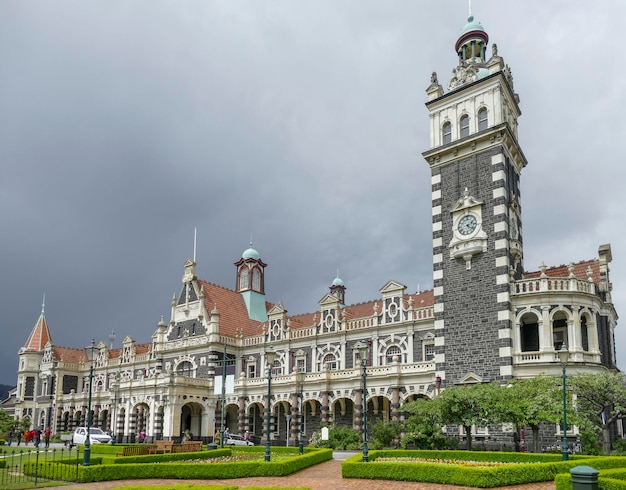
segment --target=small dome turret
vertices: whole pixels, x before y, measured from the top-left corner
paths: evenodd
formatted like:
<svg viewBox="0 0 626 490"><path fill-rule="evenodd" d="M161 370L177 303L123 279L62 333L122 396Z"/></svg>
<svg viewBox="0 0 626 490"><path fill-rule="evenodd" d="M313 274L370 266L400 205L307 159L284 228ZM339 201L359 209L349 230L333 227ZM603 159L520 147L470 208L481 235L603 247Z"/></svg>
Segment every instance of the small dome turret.
<svg viewBox="0 0 626 490"><path fill-rule="evenodd" d="M245 259L259 259L260 257L259 253L253 248L252 249L252 244L249 245L251 246L242 253L242 258Z"/></svg>

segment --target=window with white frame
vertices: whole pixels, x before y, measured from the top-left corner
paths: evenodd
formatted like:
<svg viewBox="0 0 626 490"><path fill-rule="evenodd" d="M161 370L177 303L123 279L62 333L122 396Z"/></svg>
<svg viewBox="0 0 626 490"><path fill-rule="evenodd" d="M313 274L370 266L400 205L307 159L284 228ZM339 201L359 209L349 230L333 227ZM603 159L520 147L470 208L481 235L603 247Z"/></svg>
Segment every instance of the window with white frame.
<svg viewBox="0 0 626 490"><path fill-rule="evenodd" d="M430 341L426 342L424 342L423 347L423 357L424 361L430 361L434 360L435 354L435 349L434 342Z"/></svg>
<svg viewBox="0 0 626 490"><path fill-rule="evenodd" d="M446 144L451 142L452 138L452 133L451 128L452 126L450 122L445 122L442 127L443 139L443 144Z"/></svg>
<svg viewBox="0 0 626 490"><path fill-rule="evenodd" d="M488 120L487 109L485 108L481 108L478 113L478 130L481 131L488 128Z"/></svg>
<svg viewBox="0 0 626 490"><path fill-rule="evenodd" d="M272 375L283 375L282 364L280 360L275 360L272 366Z"/></svg>
<svg viewBox="0 0 626 490"><path fill-rule="evenodd" d="M255 378L256 376L256 364L254 363L248 363L247 366L247 377L250 378Z"/></svg>
<svg viewBox="0 0 626 490"><path fill-rule="evenodd" d="M296 361L296 368L297 372L306 372L306 359L304 358L297 358Z"/></svg>
<svg viewBox="0 0 626 490"><path fill-rule="evenodd" d="M179 363L176 369L176 373L183 376L188 377L193 377L193 371L194 371L192 363L189 361L184 361L180 363Z"/></svg>
<svg viewBox="0 0 626 490"><path fill-rule="evenodd" d="M389 364L393 363L393 360L394 356L398 356L398 357L401 361L401 354L402 354L401 350L398 346L394 345L388 348L385 355L386 359L386 363Z"/></svg>
<svg viewBox="0 0 626 490"><path fill-rule="evenodd" d="M337 368L337 363L335 355L330 353L325 355L322 362L322 366L327 369L330 370L336 370Z"/></svg>
<svg viewBox="0 0 626 490"><path fill-rule="evenodd" d="M463 115L460 120L460 136L461 138L465 137L469 135L469 116L467 115Z"/></svg>

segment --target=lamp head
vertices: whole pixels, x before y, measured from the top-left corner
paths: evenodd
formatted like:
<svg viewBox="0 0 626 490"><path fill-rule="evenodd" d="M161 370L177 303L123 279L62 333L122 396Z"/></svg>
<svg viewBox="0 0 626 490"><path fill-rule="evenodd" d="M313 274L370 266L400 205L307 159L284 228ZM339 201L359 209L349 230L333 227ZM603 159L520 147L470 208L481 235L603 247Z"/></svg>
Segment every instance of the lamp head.
<svg viewBox="0 0 626 490"><path fill-rule="evenodd" d="M567 365L569 356L569 352L566 345L564 343L561 348L558 352L559 359L561 364L563 365Z"/></svg>
<svg viewBox="0 0 626 490"><path fill-rule="evenodd" d="M90 345L84 348L87 358L91 364L95 358L98 348L95 343L94 339L92 339Z"/></svg>
<svg viewBox="0 0 626 490"><path fill-rule="evenodd" d="M269 345L266 349L265 353L267 362L267 364L271 367L275 361L276 355L275 351L272 345Z"/></svg>
<svg viewBox="0 0 626 490"><path fill-rule="evenodd" d="M306 373L304 372L306 371L297 371L296 374L296 381L298 385L302 386L302 385L304 382Z"/></svg>
<svg viewBox="0 0 626 490"><path fill-rule="evenodd" d="M362 362L366 362L367 358L368 351L368 347L367 343L360 341L355 344L354 349L357 351Z"/></svg>

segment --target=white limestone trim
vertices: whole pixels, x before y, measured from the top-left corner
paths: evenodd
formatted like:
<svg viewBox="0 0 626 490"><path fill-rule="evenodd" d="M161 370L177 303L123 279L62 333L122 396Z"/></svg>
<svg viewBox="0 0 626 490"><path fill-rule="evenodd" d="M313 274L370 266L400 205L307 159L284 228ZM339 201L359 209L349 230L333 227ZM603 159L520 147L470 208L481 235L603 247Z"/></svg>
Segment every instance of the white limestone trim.
<svg viewBox="0 0 626 490"><path fill-rule="evenodd" d="M442 229L442 221L435 221L437 222L433 222L432 230L435 232L437 231L441 231Z"/></svg>
<svg viewBox="0 0 626 490"><path fill-rule="evenodd" d="M510 328L500 328L498 332L498 338L501 339L505 339L512 338L512 333Z"/></svg>
<svg viewBox="0 0 626 490"><path fill-rule="evenodd" d="M504 171L500 170L499 170L492 173L492 182L502 181L506 181L506 176Z"/></svg>
<svg viewBox="0 0 626 490"><path fill-rule="evenodd" d="M509 282L509 275L507 274L500 274L496 276L496 283L497 285L508 284Z"/></svg>
<svg viewBox="0 0 626 490"><path fill-rule="evenodd" d="M506 196L506 192L504 187L499 187L493 190L493 198L495 199Z"/></svg>
<svg viewBox="0 0 626 490"><path fill-rule="evenodd" d="M495 206L494 207L494 216L502 215L507 213L507 207L504 205L497 205Z"/></svg>
<svg viewBox="0 0 626 490"><path fill-rule="evenodd" d="M511 347L507 347L509 346L505 347L500 347L499 350L499 357L511 357L512 355L512 351Z"/></svg>
<svg viewBox="0 0 626 490"><path fill-rule="evenodd" d="M433 248L440 247L443 245L443 239L440 237L433 239Z"/></svg>
<svg viewBox="0 0 626 490"><path fill-rule="evenodd" d="M443 254L434 254L433 257L433 264L443 263Z"/></svg>
<svg viewBox="0 0 626 490"><path fill-rule="evenodd" d="M434 328L437 329L443 329L445 326L444 320L435 320L434 323Z"/></svg>
<svg viewBox="0 0 626 490"><path fill-rule="evenodd" d="M441 174L435 174L437 175L432 175L431 180L431 185L439 184L441 181Z"/></svg>
<svg viewBox="0 0 626 490"><path fill-rule="evenodd" d="M435 270L433 273L433 278L434 280L443 279L443 269L438 269L440 270Z"/></svg>
<svg viewBox="0 0 626 490"><path fill-rule="evenodd" d="M437 190L432 192L432 199L433 201L437 199L441 199L441 190Z"/></svg>
<svg viewBox="0 0 626 490"><path fill-rule="evenodd" d="M497 221L494 225L494 231L495 233L499 232L503 232L506 231L507 227L506 226L506 222L502 221L498 222Z"/></svg>
<svg viewBox="0 0 626 490"><path fill-rule="evenodd" d="M444 363L445 361L445 353L436 353L434 359L435 363Z"/></svg>
<svg viewBox="0 0 626 490"><path fill-rule="evenodd" d="M435 297L439 296L443 296L444 292L443 286L438 286L433 289L433 293Z"/></svg>
<svg viewBox="0 0 626 490"><path fill-rule="evenodd" d="M494 155L491 157L491 161L492 165L496 165L504 162L504 157L502 153L497 153L499 154Z"/></svg>
<svg viewBox="0 0 626 490"><path fill-rule="evenodd" d="M499 250L506 249L508 245L508 240L506 239L499 239L494 242L494 248L495 250Z"/></svg>
<svg viewBox="0 0 626 490"><path fill-rule="evenodd" d="M444 312L444 304L442 303L435 303L433 307L433 311L436 313L440 313Z"/></svg>
<svg viewBox="0 0 626 490"><path fill-rule="evenodd" d="M500 366L500 375L504 377L514 376L513 375L513 366L508 365L506 366Z"/></svg>
<svg viewBox="0 0 626 490"><path fill-rule="evenodd" d="M508 256L504 256L500 257L497 257L496 260L496 267L510 266L509 265L509 260Z"/></svg>
<svg viewBox="0 0 626 490"><path fill-rule="evenodd" d="M432 216L436 216L441 215L441 206L439 205L437 206L433 206L432 211Z"/></svg>
<svg viewBox="0 0 626 490"><path fill-rule="evenodd" d="M499 311L498 312L498 321L514 321L514 317L513 313L509 310L501 310ZM503 329L499 331L502 332L502 330L510 331L508 330L510 329ZM500 338L505 338L501 336L500 336Z"/></svg>
<svg viewBox="0 0 626 490"><path fill-rule="evenodd" d="M440 337L435 337L434 345L437 346L444 346L445 344L445 337L443 336L438 336Z"/></svg>
<svg viewBox="0 0 626 490"><path fill-rule="evenodd" d="M510 300L510 293L508 292L502 292L497 294L497 301L498 303L507 302Z"/></svg>

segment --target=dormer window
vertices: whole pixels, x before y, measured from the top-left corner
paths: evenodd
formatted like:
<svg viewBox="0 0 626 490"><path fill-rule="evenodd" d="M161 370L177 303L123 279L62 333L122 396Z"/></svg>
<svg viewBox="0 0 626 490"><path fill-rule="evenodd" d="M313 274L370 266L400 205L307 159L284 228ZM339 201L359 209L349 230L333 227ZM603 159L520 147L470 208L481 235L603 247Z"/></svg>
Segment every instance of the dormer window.
<svg viewBox="0 0 626 490"><path fill-rule="evenodd" d="M460 137L462 138L468 136L469 136L469 116L465 115L461 117L460 122Z"/></svg>
<svg viewBox="0 0 626 490"><path fill-rule="evenodd" d="M486 108L481 108L478 113L478 130L481 131L487 129L488 125L488 121L487 110Z"/></svg>
<svg viewBox="0 0 626 490"><path fill-rule="evenodd" d="M444 123L442 130L443 132L443 144L446 144L451 142L452 136L451 127L451 123L449 122Z"/></svg>

